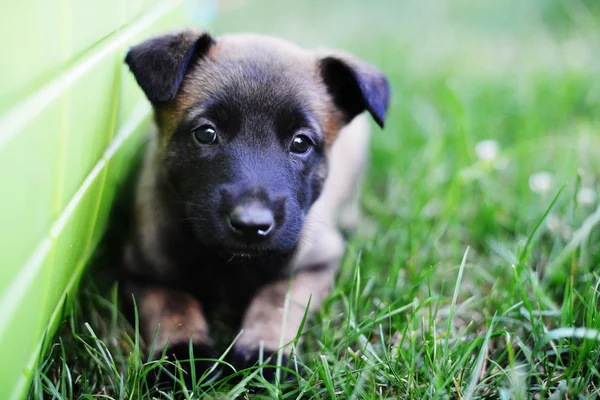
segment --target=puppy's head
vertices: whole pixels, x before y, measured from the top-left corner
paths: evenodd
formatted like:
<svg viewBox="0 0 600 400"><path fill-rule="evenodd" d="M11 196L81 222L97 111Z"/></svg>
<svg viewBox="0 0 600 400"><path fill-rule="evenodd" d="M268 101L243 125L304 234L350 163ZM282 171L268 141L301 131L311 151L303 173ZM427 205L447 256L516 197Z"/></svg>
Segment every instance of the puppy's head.
<svg viewBox="0 0 600 400"><path fill-rule="evenodd" d="M388 104L389 90L386 78L372 66L346 55L328 52L321 53L305 51L281 40L257 35L229 35L214 39L208 33L186 30L151 39L131 49L125 59L137 81L154 107L159 133L159 169L173 189L184 219L190 222L198 239L203 245L234 254L238 253L287 252L294 248L303 227L304 217L321 192L327 173L327 150L342 127L367 109L378 124L383 127Z"/></svg>

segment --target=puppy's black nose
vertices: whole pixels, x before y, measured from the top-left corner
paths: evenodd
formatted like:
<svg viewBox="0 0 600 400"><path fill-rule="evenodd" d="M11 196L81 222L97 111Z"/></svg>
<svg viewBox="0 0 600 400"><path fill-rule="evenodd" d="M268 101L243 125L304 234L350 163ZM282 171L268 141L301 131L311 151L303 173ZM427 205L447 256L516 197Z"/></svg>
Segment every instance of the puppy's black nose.
<svg viewBox="0 0 600 400"><path fill-rule="evenodd" d="M272 230L275 222L273 212L263 205L259 203L249 203L251 204L237 205L229 215L229 221L232 228L235 233L242 236L248 240L258 240L266 238Z"/></svg>

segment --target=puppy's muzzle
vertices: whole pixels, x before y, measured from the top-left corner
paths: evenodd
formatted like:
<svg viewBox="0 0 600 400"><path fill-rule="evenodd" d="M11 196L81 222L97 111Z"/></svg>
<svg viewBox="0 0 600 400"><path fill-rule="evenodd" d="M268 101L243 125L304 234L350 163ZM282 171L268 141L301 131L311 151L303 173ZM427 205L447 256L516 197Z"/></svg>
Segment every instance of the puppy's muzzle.
<svg viewBox="0 0 600 400"><path fill-rule="evenodd" d="M254 201L253 202L237 205L228 216L229 220L229 226L234 234L242 238L248 243L260 241L266 239L273 230L275 223L275 218L273 212L266 206L260 202Z"/></svg>

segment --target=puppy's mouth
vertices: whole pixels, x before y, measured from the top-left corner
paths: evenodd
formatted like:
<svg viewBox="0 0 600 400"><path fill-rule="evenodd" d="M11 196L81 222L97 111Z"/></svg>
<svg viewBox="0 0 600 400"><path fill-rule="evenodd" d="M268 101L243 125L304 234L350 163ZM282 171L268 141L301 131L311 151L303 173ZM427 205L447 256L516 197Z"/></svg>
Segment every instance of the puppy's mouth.
<svg viewBox="0 0 600 400"><path fill-rule="evenodd" d="M270 249L265 249L249 247L245 248L243 247L232 247L230 248L223 248L219 249L219 253L220 253L222 257L234 259L238 258L243 259L253 259L271 255L277 252Z"/></svg>
<svg viewBox="0 0 600 400"><path fill-rule="evenodd" d="M245 258L256 258L260 257L261 253L259 252L234 252L230 255L232 255L232 257Z"/></svg>

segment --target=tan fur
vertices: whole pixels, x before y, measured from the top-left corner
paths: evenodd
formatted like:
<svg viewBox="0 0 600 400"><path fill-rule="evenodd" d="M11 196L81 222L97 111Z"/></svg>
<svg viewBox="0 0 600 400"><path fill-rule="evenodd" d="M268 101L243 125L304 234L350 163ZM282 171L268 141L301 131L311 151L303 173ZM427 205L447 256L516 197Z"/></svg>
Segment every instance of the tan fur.
<svg viewBox="0 0 600 400"><path fill-rule="evenodd" d="M176 268L162 250L161 241L161 233L170 222L160 203L155 200L159 194L156 186L157 176L159 172L160 154L156 130L152 130L144 160L142 171L136 193L136 211L135 215L138 235L137 243L148 258L153 260L153 271L132 271L139 273L146 273L150 272L154 275L163 276L176 273ZM126 265L130 268L138 267L136 263L126 259ZM126 258L131 258L127 249Z"/></svg>
<svg viewBox="0 0 600 400"><path fill-rule="evenodd" d="M333 283L334 273L333 269L325 269L316 271L307 271L298 273L289 279L284 279L264 287L259 292L253 299L244 317L242 325L243 332L235 346L247 348L256 348L262 343L265 349L271 350L278 349L281 345L288 345L295 338L307 308L309 313L319 309L322 302L327 295ZM290 350L287 346L283 350L289 354ZM288 295L290 300L285 302Z"/></svg>
<svg viewBox="0 0 600 400"><path fill-rule="evenodd" d="M171 290L153 285L140 285L132 290L137 303L141 325L141 334L148 346L155 344L155 354L161 354L162 350L168 343L173 344L188 343L191 339L194 344L212 344L209 334L209 328L198 301L193 297L179 291Z"/></svg>

